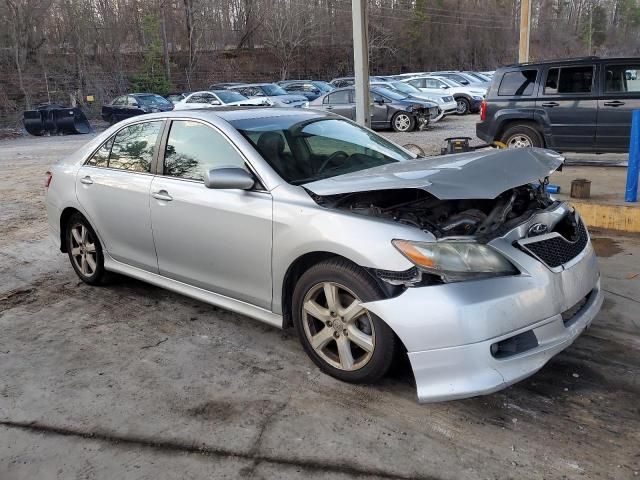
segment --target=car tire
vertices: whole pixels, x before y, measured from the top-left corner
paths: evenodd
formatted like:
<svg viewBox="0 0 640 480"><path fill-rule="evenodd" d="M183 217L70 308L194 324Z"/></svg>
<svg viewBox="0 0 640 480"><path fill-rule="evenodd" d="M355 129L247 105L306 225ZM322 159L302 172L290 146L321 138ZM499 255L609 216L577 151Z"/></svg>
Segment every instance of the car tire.
<svg viewBox="0 0 640 480"><path fill-rule="evenodd" d="M515 125L508 128L501 137L501 142L505 144L509 148L544 147L544 141L542 136L536 128L528 125Z"/></svg>
<svg viewBox="0 0 640 480"><path fill-rule="evenodd" d="M404 112L397 112L392 118L391 123L393 130L397 132L409 132L415 130L416 121L414 116L408 113Z"/></svg>
<svg viewBox="0 0 640 480"><path fill-rule="evenodd" d="M79 278L85 283L92 285L99 285L105 283L106 279L106 271L104 268L104 257L102 248L99 240L94 230L84 216L79 213L71 215L67 223L65 234L67 252L72 266Z"/></svg>
<svg viewBox="0 0 640 480"><path fill-rule="evenodd" d="M294 289L292 307L294 326L305 351L316 365L324 372L342 381L361 384L375 382L386 373L393 361L396 344L395 335L389 326L372 313L359 307L360 303L384 298L380 288L368 274L359 267L343 259L332 259L316 264L301 276Z"/></svg>
<svg viewBox="0 0 640 480"><path fill-rule="evenodd" d="M457 105L456 115L467 115L470 111L470 102L466 98L462 97L456 99Z"/></svg>

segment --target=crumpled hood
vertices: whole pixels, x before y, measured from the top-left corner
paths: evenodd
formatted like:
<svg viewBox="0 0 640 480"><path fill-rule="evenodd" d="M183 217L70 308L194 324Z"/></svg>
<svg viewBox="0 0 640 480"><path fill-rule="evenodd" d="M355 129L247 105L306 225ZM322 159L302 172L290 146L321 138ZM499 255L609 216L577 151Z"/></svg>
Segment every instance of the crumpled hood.
<svg viewBox="0 0 640 480"><path fill-rule="evenodd" d="M506 190L542 179L556 170L565 159L554 151L538 148L481 150L473 152L415 159L381 166L307 183L302 186L315 194L322 196L366 191L411 188L423 189L441 200L460 199L493 199Z"/></svg>

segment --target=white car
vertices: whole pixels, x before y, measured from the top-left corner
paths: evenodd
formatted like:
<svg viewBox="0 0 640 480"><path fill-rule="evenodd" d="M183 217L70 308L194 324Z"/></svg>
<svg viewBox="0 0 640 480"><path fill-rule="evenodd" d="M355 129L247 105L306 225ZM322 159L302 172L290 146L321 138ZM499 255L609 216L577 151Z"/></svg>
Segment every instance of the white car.
<svg viewBox="0 0 640 480"><path fill-rule="evenodd" d="M400 92L415 98L432 101L438 104L443 116L457 113L457 102L451 94L443 93L434 93L424 92L410 84L400 81L391 81L387 82L372 82L371 86L381 86L395 91Z"/></svg>
<svg viewBox="0 0 640 480"><path fill-rule="evenodd" d="M201 91L192 93L176 103L174 109L179 110L209 108L220 106L271 106L272 102L265 98L248 98L240 93L228 90L216 90L212 91Z"/></svg>
<svg viewBox="0 0 640 480"><path fill-rule="evenodd" d="M479 112L481 103L486 93L486 88L474 85L472 86L464 86L452 80L441 77L433 76L419 76L402 81L419 89L424 92L431 93L448 94L453 96L457 104L457 114L462 115Z"/></svg>

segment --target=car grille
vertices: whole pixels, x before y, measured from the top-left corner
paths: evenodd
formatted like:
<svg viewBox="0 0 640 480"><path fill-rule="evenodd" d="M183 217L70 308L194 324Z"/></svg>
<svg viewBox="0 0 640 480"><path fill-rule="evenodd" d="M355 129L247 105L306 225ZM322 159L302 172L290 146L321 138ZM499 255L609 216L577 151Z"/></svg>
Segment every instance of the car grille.
<svg viewBox="0 0 640 480"><path fill-rule="evenodd" d="M520 248L526 253L537 258L551 268L555 268L567 263L580 254L586 246L588 241L588 236L587 231L581 219L577 217L570 240L559 234L555 236L542 239L539 241L534 241L520 244Z"/></svg>

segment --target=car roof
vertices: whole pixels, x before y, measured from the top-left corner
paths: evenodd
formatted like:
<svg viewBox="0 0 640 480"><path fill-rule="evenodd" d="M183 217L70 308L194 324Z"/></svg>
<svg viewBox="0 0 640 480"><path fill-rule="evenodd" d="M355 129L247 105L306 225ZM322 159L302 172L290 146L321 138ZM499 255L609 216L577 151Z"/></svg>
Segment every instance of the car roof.
<svg viewBox="0 0 640 480"><path fill-rule="evenodd" d="M300 116L306 119L321 118L333 118L333 115L319 110L307 109L301 109L270 107L229 106L224 106L213 109L204 109L188 110L189 117L202 119L205 120L212 117L217 117L229 122L239 120L261 118L272 118L290 116ZM171 118L184 116L187 111L183 110L165 112L157 115L161 117Z"/></svg>
<svg viewBox="0 0 640 480"><path fill-rule="evenodd" d="M120 95L121 96L127 95L138 96L147 96L152 95L159 96L161 95L151 92L139 92L137 93L132 93Z"/></svg>
<svg viewBox="0 0 640 480"><path fill-rule="evenodd" d="M534 67L555 64L561 64L574 63L579 64L585 62L604 61L611 62L609 61L620 62L640 62L640 57L608 57L604 58L597 56L587 56L585 57L581 57L558 59L554 59L514 64L507 65L500 68L527 67Z"/></svg>
<svg viewBox="0 0 640 480"><path fill-rule="evenodd" d="M270 82L261 82L257 83L252 83L235 85L235 86L242 87L258 87L268 85L277 85L277 84Z"/></svg>

